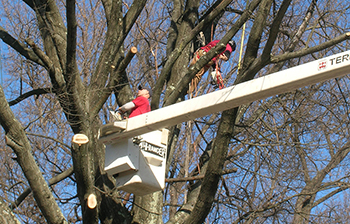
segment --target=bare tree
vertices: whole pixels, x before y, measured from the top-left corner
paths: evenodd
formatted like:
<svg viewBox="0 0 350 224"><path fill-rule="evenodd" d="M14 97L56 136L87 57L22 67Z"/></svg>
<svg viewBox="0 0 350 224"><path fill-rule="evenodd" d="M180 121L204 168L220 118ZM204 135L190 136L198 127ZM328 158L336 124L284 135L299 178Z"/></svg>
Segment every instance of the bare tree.
<svg viewBox="0 0 350 224"><path fill-rule="evenodd" d="M198 71L233 38L237 43L237 51L232 53L231 60L222 66L226 85L238 84L251 79L347 49L349 35L346 21L350 5L346 0L331 4L317 1L259 0L236 2L229 0L205 1L192 0L156 1L70 1L26 0L21 4L2 1L6 21L0 28L0 37L9 48L6 52L7 67L5 73L8 78L0 89L0 121L6 141L0 156L5 162L0 168L5 171L1 179L1 191L5 193L3 199L10 204L9 208L26 222L71 223L186 223L223 222L244 223L283 222L306 223L312 220L332 221L341 219L341 214L332 211L341 204L334 200L340 193L346 195L349 185L347 164L349 151L348 112L349 79L345 77L318 84L194 120L191 125L181 124L170 128L167 167L167 182L165 191L140 197L117 191L115 179L104 172L104 146L98 142L97 133L101 124L108 122L107 106L121 105L131 100L138 84L153 87L152 110L187 99L188 84ZM201 43L220 38L219 44L198 61L194 66L188 67L193 52ZM72 134L84 133L90 140L87 144L79 146L70 142ZM196 94L204 94L213 90L205 75ZM90 209L86 204L89 194L96 194L98 203L96 209ZM128 52L135 45L139 52L132 58Z"/></svg>

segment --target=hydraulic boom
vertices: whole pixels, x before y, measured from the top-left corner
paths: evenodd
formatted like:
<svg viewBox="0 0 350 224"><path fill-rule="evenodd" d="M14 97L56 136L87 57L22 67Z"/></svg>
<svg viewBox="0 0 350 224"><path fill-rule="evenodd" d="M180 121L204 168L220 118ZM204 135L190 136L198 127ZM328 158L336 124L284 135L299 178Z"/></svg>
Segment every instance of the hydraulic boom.
<svg viewBox="0 0 350 224"><path fill-rule="evenodd" d="M169 106L165 107L128 119L125 130L119 133L115 133L103 136L100 136L100 141L104 143L115 143L122 139L126 139L166 127L169 127L176 124L217 112L226 110L264 98L294 90L298 88L302 87L345 75L350 73L350 51L348 51L290 68L246 82L213 92L188 100ZM112 124L106 124L100 128L111 128Z"/></svg>

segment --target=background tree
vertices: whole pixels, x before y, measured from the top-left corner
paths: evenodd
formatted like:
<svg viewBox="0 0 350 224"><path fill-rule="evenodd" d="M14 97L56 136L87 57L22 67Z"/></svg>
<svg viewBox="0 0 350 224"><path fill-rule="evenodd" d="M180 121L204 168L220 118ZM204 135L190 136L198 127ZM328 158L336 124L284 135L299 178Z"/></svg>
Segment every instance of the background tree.
<svg viewBox="0 0 350 224"><path fill-rule="evenodd" d="M340 222L345 219L346 207L343 203L348 194L349 180L348 176L349 128L348 103L349 81L347 76L275 96L233 109L170 127L167 164L167 185L164 191L140 197L116 191L114 178L104 172L104 147L97 140L98 127L109 120L107 107L121 105L132 99L138 84L153 87L152 110L187 99L188 84L200 68L204 65L233 38L238 44L237 50L222 68L226 86L239 83L347 49L349 4L346 0L333 3L311 1L271 0L234 1L228 0L206 1L191 0L155 1L80 1L27 0L15 2L2 1L3 10L0 37L8 47L3 54L4 78L0 90L0 122L5 140L2 144L1 185L3 198L21 222L76 223L162 223L210 223L317 222ZM188 64L196 47L213 39L221 39L220 44L189 69ZM91 139L88 144L78 146L71 143L72 134L83 133ZM200 95L214 90L209 84L210 79L205 76L195 94ZM98 206L94 209L87 208L86 201L90 193L97 196ZM126 55L132 46L137 46L138 52L131 61Z"/></svg>

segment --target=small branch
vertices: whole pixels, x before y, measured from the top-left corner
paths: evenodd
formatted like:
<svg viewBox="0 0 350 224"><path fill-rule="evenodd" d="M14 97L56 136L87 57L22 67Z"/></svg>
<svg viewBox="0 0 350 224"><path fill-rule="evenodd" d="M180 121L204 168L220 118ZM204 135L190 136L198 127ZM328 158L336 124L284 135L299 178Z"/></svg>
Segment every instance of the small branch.
<svg viewBox="0 0 350 224"><path fill-rule="evenodd" d="M69 149L71 149L71 147L63 142L55 138L48 136L46 136L38 134L26 132L26 135L29 135L39 137L48 139L56 142L59 143Z"/></svg>
<svg viewBox="0 0 350 224"><path fill-rule="evenodd" d="M179 178L175 178L165 179L165 182L171 183L176 182L184 182L197 180L205 178L204 177L204 175L200 175L200 176L187 177Z"/></svg>
<svg viewBox="0 0 350 224"><path fill-rule="evenodd" d="M72 175L74 171L72 166L65 171L52 178L48 181L49 186L51 186L59 182ZM12 210L18 207L27 196L32 192L30 187L24 190L24 191L15 201L10 204L9 208Z"/></svg>
<svg viewBox="0 0 350 224"><path fill-rule="evenodd" d="M196 180L203 179L205 175L200 175L198 176L187 177L179 178L173 178L167 179L164 181L170 183L177 182L183 182L192 181ZM237 172L238 169L237 168L233 168L229 170L224 170L222 173L222 175L224 175Z"/></svg>

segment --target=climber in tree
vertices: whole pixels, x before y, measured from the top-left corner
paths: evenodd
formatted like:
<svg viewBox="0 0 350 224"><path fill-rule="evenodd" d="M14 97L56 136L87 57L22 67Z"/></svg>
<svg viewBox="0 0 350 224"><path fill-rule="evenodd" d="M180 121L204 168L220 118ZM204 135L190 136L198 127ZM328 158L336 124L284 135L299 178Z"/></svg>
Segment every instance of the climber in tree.
<svg viewBox="0 0 350 224"><path fill-rule="evenodd" d="M236 43L232 40L228 42L224 51L217 55L207 64L202 68L201 69L192 80L190 84L189 91L187 92L191 93L196 89L199 82L201 78L208 69L212 66L214 70L212 73L213 80L213 84L218 85L221 89L223 86L223 82L221 76L220 67L218 62L221 60L225 61L229 60L231 53L235 50L236 46ZM190 66L194 65L197 61L219 42L219 40L214 40L209 43L203 47L199 48L194 54L194 56L190 64Z"/></svg>

